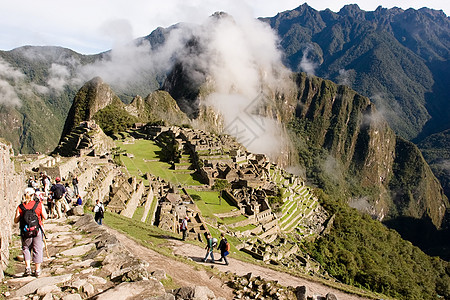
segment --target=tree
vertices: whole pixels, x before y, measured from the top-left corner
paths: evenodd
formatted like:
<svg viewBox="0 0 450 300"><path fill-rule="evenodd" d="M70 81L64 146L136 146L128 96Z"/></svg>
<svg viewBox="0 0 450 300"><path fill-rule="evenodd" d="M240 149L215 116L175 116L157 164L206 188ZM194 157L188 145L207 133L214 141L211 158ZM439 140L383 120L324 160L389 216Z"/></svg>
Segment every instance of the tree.
<svg viewBox="0 0 450 300"><path fill-rule="evenodd" d="M214 184L212 187L213 190L215 190L219 191L219 205L221 205L221 201L222 199L221 195L223 190L229 189L231 186L231 184L225 179L216 179Z"/></svg>

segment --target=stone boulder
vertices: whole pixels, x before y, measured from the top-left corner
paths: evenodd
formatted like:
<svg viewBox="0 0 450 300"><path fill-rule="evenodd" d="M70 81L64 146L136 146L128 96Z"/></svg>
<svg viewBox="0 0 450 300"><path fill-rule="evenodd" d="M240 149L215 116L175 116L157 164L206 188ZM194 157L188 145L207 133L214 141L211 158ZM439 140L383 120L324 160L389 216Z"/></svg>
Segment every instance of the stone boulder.
<svg viewBox="0 0 450 300"><path fill-rule="evenodd" d="M113 288L109 289L104 292L93 297L90 299L99 300L108 300L112 299L116 300L141 299L162 299L154 297L162 296L166 294L164 287L158 280L154 279L150 279L136 282L124 282L118 285Z"/></svg>

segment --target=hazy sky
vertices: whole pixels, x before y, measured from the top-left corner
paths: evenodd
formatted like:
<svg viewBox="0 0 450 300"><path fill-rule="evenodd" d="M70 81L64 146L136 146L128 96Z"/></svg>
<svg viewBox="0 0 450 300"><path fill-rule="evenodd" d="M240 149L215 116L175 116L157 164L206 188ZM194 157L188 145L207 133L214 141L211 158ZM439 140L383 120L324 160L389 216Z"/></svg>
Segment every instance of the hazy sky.
<svg viewBox="0 0 450 300"><path fill-rule="evenodd" d="M274 16L279 12L296 8L304 2L291 0L146 0L130 0L126 1L110 0L79 0L75 1L65 0L21 0L17 1L7 0L0 0L0 50L8 50L25 45L49 45L66 47L85 54L97 53L110 49L116 44L149 34L159 26L166 27L179 22L202 23L204 19L216 11L224 11L234 15L243 14L255 17ZM371 11L380 5L386 8L391 8L395 6L405 9L412 8L418 9L425 6L434 9L443 10L448 16L450 11L450 1L446 0L355 0L321 0L307 3L315 9L320 10L328 8L336 12L346 4L357 3L362 10Z"/></svg>

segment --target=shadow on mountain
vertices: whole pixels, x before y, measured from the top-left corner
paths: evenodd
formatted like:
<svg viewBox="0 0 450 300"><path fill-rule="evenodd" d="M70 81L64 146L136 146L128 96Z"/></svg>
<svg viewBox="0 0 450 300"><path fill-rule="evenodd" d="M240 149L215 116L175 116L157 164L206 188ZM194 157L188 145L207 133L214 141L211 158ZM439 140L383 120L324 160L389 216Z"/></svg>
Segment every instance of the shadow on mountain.
<svg viewBox="0 0 450 300"><path fill-rule="evenodd" d="M431 256L438 256L446 261L450 261L450 230L448 227L444 229L438 230L429 218L423 219L418 219L410 217L400 217L383 222L386 226L397 231L403 239L409 241L414 245L418 247L427 254Z"/></svg>

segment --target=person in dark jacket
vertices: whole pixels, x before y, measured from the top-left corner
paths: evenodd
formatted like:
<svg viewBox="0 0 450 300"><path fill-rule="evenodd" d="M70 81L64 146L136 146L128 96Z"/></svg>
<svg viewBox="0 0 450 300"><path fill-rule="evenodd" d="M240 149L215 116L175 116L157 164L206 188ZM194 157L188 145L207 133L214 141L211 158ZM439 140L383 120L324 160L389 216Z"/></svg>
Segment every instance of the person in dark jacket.
<svg viewBox="0 0 450 300"><path fill-rule="evenodd" d="M227 246L228 243L226 238L225 237L224 233L221 233L221 240L218 247L218 251L219 249L221 253L221 258L218 260L220 261L224 260L225 261L225 265L229 265L228 261L226 257L229 253L229 250Z"/></svg>
<svg viewBox="0 0 450 300"><path fill-rule="evenodd" d="M73 190L75 195L78 195L79 194L78 185L79 181L78 183L78 177L76 176L74 176L72 180Z"/></svg>

